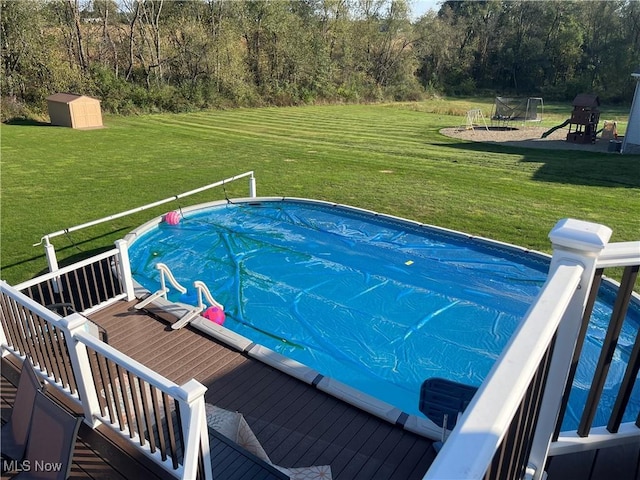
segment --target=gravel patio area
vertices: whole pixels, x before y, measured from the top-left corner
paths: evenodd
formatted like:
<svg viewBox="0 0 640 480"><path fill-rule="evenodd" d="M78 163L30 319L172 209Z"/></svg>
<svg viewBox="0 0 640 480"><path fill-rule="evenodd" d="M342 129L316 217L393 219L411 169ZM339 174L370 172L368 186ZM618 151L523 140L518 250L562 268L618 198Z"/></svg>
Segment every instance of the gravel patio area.
<svg viewBox="0 0 640 480"><path fill-rule="evenodd" d="M549 128L536 126L512 127L478 127L471 129L467 129L463 127L445 128L440 130L441 134L450 137L470 141L490 143L525 148L559 149L566 150L577 150L593 152L608 152L610 140L597 139L595 144L579 144L566 142L567 128L558 129L543 140L542 135Z"/></svg>

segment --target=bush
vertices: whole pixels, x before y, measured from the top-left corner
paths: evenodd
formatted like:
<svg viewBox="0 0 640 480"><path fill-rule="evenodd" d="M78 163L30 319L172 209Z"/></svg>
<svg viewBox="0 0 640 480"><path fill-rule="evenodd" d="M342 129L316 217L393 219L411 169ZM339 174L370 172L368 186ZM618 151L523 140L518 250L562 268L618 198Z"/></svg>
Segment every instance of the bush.
<svg viewBox="0 0 640 480"><path fill-rule="evenodd" d="M40 121L44 120L44 116L43 112L34 111L29 105L19 100L14 96L12 97L2 97L2 107L0 110L0 121L3 123L7 123L16 120L24 120L31 119Z"/></svg>
<svg viewBox="0 0 640 480"><path fill-rule="evenodd" d="M396 101L420 101L424 99L425 95L425 90L415 78L413 81L406 81L392 86L387 89L388 94Z"/></svg>

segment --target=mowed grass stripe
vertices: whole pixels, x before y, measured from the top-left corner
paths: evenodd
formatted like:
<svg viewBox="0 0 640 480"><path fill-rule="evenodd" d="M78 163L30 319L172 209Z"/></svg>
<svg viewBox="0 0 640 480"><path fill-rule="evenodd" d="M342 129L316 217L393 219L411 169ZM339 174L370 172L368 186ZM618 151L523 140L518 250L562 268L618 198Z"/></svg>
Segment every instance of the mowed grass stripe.
<svg viewBox="0 0 640 480"><path fill-rule="evenodd" d="M268 142L276 140L286 143L301 145L306 147L317 146L357 149L367 152L372 155L381 154L399 155L407 157L421 158L426 156L430 150L439 148L442 144L458 142L441 136L435 147L426 141L424 133L414 135L414 138L409 138L403 131L394 130L390 133L380 132L374 133L364 132L360 129L345 133L345 129L335 128L334 132L322 130L318 128L309 129L308 125L280 123L274 126L273 122L248 122L246 117L230 123L226 117L224 123L217 118L208 118L200 117L198 122L177 119L170 121L173 126L179 125L185 129L195 132L221 132L227 135L231 135L237 140L242 139L246 141L262 139ZM149 121L167 124L161 118ZM291 131L295 131L295 137L291 136ZM388 141L393 137L393 142Z"/></svg>
<svg viewBox="0 0 640 480"><path fill-rule="evenodd" d="M394 140L399 144L406 145L423 146L424 137L421 126L417 132L409 130L403 125L394 125L394 128L383 128L380 123L363 128L363 124L352 125L342 122L318 123L315 118L313 122L303 122L289 117L283 118L270 118L266 120L260 117L253 117L245 115L231 119L227 117L220 117L215 115L205 116L199 115L195 123L192 116L188 121L179 119L174 120L180 124L198 126L208 129L222 129L229 132L244 132L251 135L269 135L290 137L293 128L296 133L296 138L303 139L316 140L321 137L336 143L343 143L347 142L355 144L374 142L388 142L389 135L396 135L400 132L404 133Z"/></svg>
<svg viewBox="0 0 640 480"><path fill-rule="evenodd" d="M222 133L219 138L227 138L231 137L236 141L254 141L258 143L265 143L280 142L282 148L301 148L322 147L342 150L346 148L359 150L372 155L399 155L409 157L422 157L431 146L421 143L397 139L389 146L388 137L377 135L363 135L359 133L357 139L352 136L345 135L328 138L324 135L318 134L314 137L306 136L304 131L297 129L295 137L291 137L291 128L283 128L275 129L268 125L264 125L259 129L241 129L209 124L198 124L179 120L171 123L175 126L179 126L185 130L203 134L217 132Z"/></svg>
<svg viewBox="0 0 640 480"><path fill-rule="evenodd" d="M353 115L342 117L336 115L334 110L330 110L330 115L317 109L310 110L311 107L303 107L297 112L292 109L283 109L283 113L279 115L263 115L264 110L246 111L237 114L231 119L226 116L219 116L215 113L211 114L198 114L197 118L204 119L208 122L225 119L230 120L235 124L249 123L259 127L265 124L275 125L279 124L286 128L294 127L303 131L317 132L319 130L325 133L333 132L344 133L345 131L362 133L369 132L375 135L385 135L389 133L396 133L401 129L405 129L408 133L419 134L433 122L421 112L408 112L407 118L400 122L398 117L390 118L388 109L382 109L378 108L375 117L369 114L368 117ZM438 124L433 126L439 128L446 126L446 118L438 118ZM455 118L449 118L451 125L457 125L460 120ZM370 109L376 109L373 105ZM369 118L369 123L365 120Z"/></svg>
<svg viewBox="0 0 640 480"><path fill-rule="evenodd" d="M410 104L251 109L133 117L105 117L106 129L80 132L68 129L19 125L2 125L2 277L10 281L21 281L46 267L41 249L31 247L43 234L164 198L250 169L256 172L259 194L308 197L355 205L542 250L549 251L548 231L558 219L571 216L611 225L616 240L634 240L639 237L638 226L628 212L640 210L639 184L632 157L518 149L463 142L441 136L438 129L459 123L460 118L425 112L426 103ZM208 192L143 213L57 239L53 242L67 260L110 245L132 228L169 209L224 197L224 191ZM225 186L229 197L247 195L247 184L243 181Z"/></svg>

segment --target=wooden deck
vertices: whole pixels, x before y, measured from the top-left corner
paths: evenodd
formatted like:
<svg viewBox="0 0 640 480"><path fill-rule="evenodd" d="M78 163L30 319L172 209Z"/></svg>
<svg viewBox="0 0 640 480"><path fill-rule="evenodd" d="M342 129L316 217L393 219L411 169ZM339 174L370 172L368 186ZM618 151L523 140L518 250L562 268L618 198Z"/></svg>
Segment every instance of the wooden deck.
<svg viewBox="0 0 640 480"><path fill-rule="evenodd" d="M435 457L432 442L359 410L277 370L225 346L189 326L173 332L167 323L132 309L133 303L119 302L91 317L107 329L111 345L180 385L193 377L207 386L206 401L243 414L275 464L288 467L330 464L336 480L402 480L421 479ZM83 423L76 447L71 478L117 479L122 478L161 478L167 476L125 444L114 442L106 426L93 431ZM550 480L640 480L640 444L553 458L548 470ZM12 405L18 371L12 373L3 368L2 395L2 418L5 422Z"/></svg>
<svg viewBox="0 0 640 480"><path fill-rule="evenodd" d="M274 463L286 467L292 467L330 464L335 478L348 480L395 479L402 480L421 479L436 455L430 441L370 415L258 361L229 348L189 327L174 331L167 328L168 324L131 309L132 304L121 302L100 312L91 318L107 329L111 345L178 384L194 378L207 386L206 402L242 413Z"/></svg>

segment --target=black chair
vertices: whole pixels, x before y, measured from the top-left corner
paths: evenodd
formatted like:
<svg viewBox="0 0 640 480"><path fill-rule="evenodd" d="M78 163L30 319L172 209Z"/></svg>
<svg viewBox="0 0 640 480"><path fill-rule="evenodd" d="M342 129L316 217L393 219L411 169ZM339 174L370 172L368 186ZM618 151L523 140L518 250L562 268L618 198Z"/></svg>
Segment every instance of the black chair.
<svg viewBox="0 0 640 480"><path fill-rule="evenodd" d="M22 367L14 403L9 421L2 427L1 434L1 440L2 456L11 460L19 461L23 459L25 452L30 427L32 420L32 414L37 392L45 388L37 375L29 359L25 359Z"/></svg>
<svg viewBox="0 0 640 480"><path fill-rule="evenodd" d="M419 405L419 410L437 425L444 428L451 430L455 427L458 418L458 414L463 412L471 401L478 388L468 385L441 378L430 378L423 383L421 387ZM446 414L447 421L445 426L444 418Z"/></svg>
<svg viewBox="0 0 640 480"><path fill-rule="evenodd" d="M13 479L52 480L66 480L70 474L75 444L82 417L73 415L54 400L41 392L37 392L33 412L25 456L22 464L24 469Z"/></svg>

